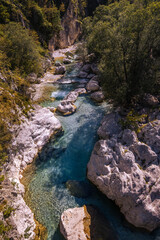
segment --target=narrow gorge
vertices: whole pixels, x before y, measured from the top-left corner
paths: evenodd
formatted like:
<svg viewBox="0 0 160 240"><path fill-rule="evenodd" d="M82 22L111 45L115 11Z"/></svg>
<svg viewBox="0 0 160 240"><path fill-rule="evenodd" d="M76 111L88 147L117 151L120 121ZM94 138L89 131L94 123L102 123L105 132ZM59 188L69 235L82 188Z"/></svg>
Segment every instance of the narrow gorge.
<svg viewBox="0 0 160 240"><path fill-rule="evenodd" d="M160 1L142 0L138 1L68 0L53 1L49 0L1 0L0 5L0 240L129 240L160 240L160 169L159 165L160 157L160 47Z"/></svg>

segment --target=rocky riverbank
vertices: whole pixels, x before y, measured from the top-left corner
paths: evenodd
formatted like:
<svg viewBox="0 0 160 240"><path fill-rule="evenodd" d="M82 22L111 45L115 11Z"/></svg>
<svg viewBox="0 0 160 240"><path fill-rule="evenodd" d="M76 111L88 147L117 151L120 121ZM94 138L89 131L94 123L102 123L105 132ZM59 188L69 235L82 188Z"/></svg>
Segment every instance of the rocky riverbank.
<svg viewBox="0 0 160 240"><path fill-rule="evenodd" d="M23 171L36 157L43 147L49 140L53 135L62 130L61 125L59 121L49 109L40 107L39 105L33 105L33 109L28 112L27 116L22 115L20 120L21 124L13 127L12 131L13 139L11 145L8 162L5 165L3 170L1 174L4 179L0 179L1 186L0 191L0 208L4 211L1 211L0 218L0 235L4 236L4 235L15 240L24 239L34 239L36 234L35 232L36 226L33 214L25 202L23 198L25 191L24 187L20 181L22 177ZM51 72L47 72L42 79L38 79L36 74L31 74L28 76L28 80L31 84L30 90L28 88L28 93L34 102L37 102L43 95L46 89L46 85L51 82L51 83L62 77L61 75L54 75L54 68L52 72L52 67L50 62L49 67L51 68ZM64 57L65 52L73 48L68 48L70 49L59 50L54 53L52 57L54 60L54 55L59 58ZM50 85L48 88L54 89Z"/></svg>
<svg viewBox="0 0 160 240"><path fill-rule="evenodd" d="M129 112L119 109L117 111L105 116L98 131L98 133L100 140L96 143L87 167L88 169L87 175L89 180L98 187L100 191L104 193L109 198L113 200L119 206L121 211L129 222L137 227L144 228L151 231L160 226L160 212L159 208L160 200L160 179L159 181L160 171L159 163L160 157L160 122L159 103L158 99L150 95L145 99L150 106L150 108L140 108L138 113L134 116L134 112Z"/></svg>
<svg viewBox="0 0 160 240"><path fill-rule="evenodd" d="M1 203L7 200L7 205L11 206L12 210L7 218L3 217L4 222L11 227L7 232L7 236L14 239L25 239L27 236L27 239L34 239L35 235L34 231L36 227L33 214L24 201L23 196L25 191L23 186L20 181L22 177L22 173L26 166L31 163L38 153L42 148L49 140L51 136L62 130L60 122L56 119L54 115L50 110L43 108L39 106L35 106L34 110L29 112L29 119L25 118L21 119L22 124L14 131L14 137L12 143L12 147L9 156L9 162L5 165L3 173L5 177L5 179L0 190L1 196Z"/></svg>

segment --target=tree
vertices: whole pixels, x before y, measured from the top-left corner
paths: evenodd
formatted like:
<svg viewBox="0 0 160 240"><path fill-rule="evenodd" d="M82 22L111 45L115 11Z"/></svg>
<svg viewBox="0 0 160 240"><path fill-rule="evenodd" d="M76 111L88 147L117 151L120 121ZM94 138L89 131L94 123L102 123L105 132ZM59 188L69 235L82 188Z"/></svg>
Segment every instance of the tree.
<svg viewBox="0 0 160 240"><path fill-rule="evenodd" d="M157 59L155 55L160 48L160 18L159 14L160 10L160 1L152 1L148 5L144 4L144 1L136 1L132 4L126 0L116 2L108 6L102 6L98 7L92 20L92 31L88 34L87 39L89 52L94 52L99 60L99 66L101 73L101 77L107 96L116 100L122 103L129 103L134 96L138 94L142 94L145 92L152 92L156 90L156 85L158 84L156 76L156 63Z"/></svg>
<svg viewBox="0 0 160 240"><path fill-rule="evenodd" d="M20 69L21 73L23 73L27 74L33 72L39 73L41 66L40 45L35 40L30 33L28 29L25 29L18 23L11 22L5 26L4 33L3 37L1 37L1 43L0 50L6 53L7 56L9 60L11 67L13 70L17 68Z"/></svg>

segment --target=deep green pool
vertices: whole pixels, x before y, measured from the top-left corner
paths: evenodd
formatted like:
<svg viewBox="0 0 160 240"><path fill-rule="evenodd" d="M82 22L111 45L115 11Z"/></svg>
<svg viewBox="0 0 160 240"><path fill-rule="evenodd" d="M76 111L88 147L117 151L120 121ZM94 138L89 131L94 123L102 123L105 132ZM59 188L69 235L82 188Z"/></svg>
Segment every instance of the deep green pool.
<svg viewBox="0 0 160 240"><path fill-rule="evenodd" d="M47 227L48 233L48 240L60 240L64 239L59 232L58 226L61 213L66 209L77 206L81 206L85 204L91 204L97 206L101 212L105 215L121 240L159 240L158 235L158 231L151 234L129 227L126 223L118 208L113 202L109 200L103 195L91 184L86 180L86 167L90 157L94 145L98 138L96 132L105 113L109 110L109 106L105 103L98 105L94 104L89 98L89 96L80 96L76 103L77 109L76 113L67 117L57 116L63 126L64 134L51 141L46 145L37 159L36 164L36 171L29 184L29 189L31 196L31 204L37 219L40 222ZM90 194L85 198L80 198L72 196L66 186L66 180L78 180L86 183L89 189ZM57 99L53 102L49 101L43 103L43 106L57 106L58 103L70 90L75 88L77 84L64 84L60 83L55 85L58 90L52 94ZM78 80L74 76L76 72L76 67L74 70L68 73L65 77L65 79L73 79Z"/></svg>

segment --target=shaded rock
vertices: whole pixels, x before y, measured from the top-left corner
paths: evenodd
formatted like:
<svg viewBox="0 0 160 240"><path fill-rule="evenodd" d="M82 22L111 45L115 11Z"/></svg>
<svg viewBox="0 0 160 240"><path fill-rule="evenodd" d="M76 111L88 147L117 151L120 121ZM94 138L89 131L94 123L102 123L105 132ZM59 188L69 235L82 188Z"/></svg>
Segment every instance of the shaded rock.
<svg viewBox="0 0 160 240"><path fill-rule="evenodd" d="M95 81L100 82L99 77L96 75L94 75L91 80Z"/></svg>
<svg viewBox="0 0 160 240"><path fill-rule="evenodd" d="M105 97L102 91L98 91L93 93L89 96L95 101L98 102L104 102L102 101L106 98Z"/></svg>
<svg viewBox="0 0 160 240"><path fill-rule="evenodd" d="M89 54L87 57L87 61L90 63L94 61L95 59L95 54L93 53Z"/></svg>
<svg viewBox="0 0 160 240"><path fill-rule="evenodd" d="M57 67L59 67L63 65L59 62L55 62L54 66L55 65Z"/></svg>
<svg viewBox="0 0 160 240"><path fill-rule="evenodd" d="M43 60L42 66L45 73L52 65L52 61L47 57Z"/></svg>
<svg viewBox="0 0 160 240"><path fill-rule="evenodd" d="M152 150L156 152L158 155L160 152L160 120L156 120L154 121L149 123L144 125L144 126L141 127L141 131L138 133L138 137L142 140L148 145L152 148Z"/></svg>
<svg viewBox="0 0 160 240"><path fill-rule="evenodd" d="M114 135L115 134L119 134L121 131L122 130L119 124L118 123L119 119L120 121L120 116L116 113L109 113L111 114L107 114L102 121L101 125L98 130L98 132L97 132L100 138L105 139L106 139Z"/></svg>
<svg viewBox="0 0 160 240"><path fill-rule="evenodd" d="M100 87L99 88L99 83L96 81L90 80L88 84L87 83L87 87L86 87L88 91L98 91Z"/></svg>
<svg viewBox="0 0 160 240"><path fill-rule="evenodd" d="M90 74L86 77L89 79L91 79L96 75L94 74Z"/></svg>
<svg viewBox="0 0 160 240"><path fill-rule="evenodd" d="M91 66L91 70L94 74L98 75L99 71L97 65L98 64L93 63Z"/></svg>
<svg viewBox="0 0 160 240"><path fill-rule="evenodd" d="M97 209L91 206L86 206L84 205L83 207L70 209L66 210L61 216L60 225L60 230L64 237L68 240L88 240L90 239L95 240L99 239L104 240L114 240L118 239L116 235L112 229L110 225L103 215L99 213Z"/></svg>
<svg viewBox="0 0 160 240"><path fill-rule="evenodd" d="M154 96L150 94L147 94L145 95L143 100L145 105L150 106L157 106L159 103L158 99Z"/></svg>
<svg viewBox="0 0 160 240"><path fill-rule="evenodd" d="M27 81L29 81L31 83L37 83L37 74L35 73L30 73L27 77Z"/></svg>
<svg viewBox="0 0 160 240"><path fill-rule="evenodd" d="M137 136L135 132L129 129L125 129L123 132L122 138L122 142L128 146L133 144L137 142L138 141Z"/></svg>
<svg viewBox="0 0 160 240"><path fill-rule="evenodd" d="M65 58L64 60L63 58L63 63L66 64L71 64L72 62L73 61L67 58Z"/></svg>
<svg viewBox="0 0 160 240"><path fill-rule="evenodd" d="M145 165L145 167L150 165L150 164L156 160L157 160L157 154L153 151L151 149L148 145L145 144L140 142L135 142L133 146L132 145L130 149L133 151L131 152L133 152L138 156L138 160L139 158L142 162L142 165Z"/></svg>
<svg viewBox="0 0 160 240"><path fill-rule="evenodd" d="M70 180L66 182L66 186L70 192L71 194L72 195L79 198L85 198L89 196L91 192L90 193L90 189L89 186L87 182L72 180Z"/></svg>
<svg viewBox="0 0 160 240"><path fill-rule="evenodd" d="M81 70L83 72L90 73L91 69L91 65L89 64L87 64L83 66Z"/></svg>
<svg viewBox="0 0 160 240"><path fill-rule="evenodd" d="M55 72L56 75L60 74L60 75L65 73L66 72L66 68L63 66L58 66L60 67L56 67Z"/></svg>
<svg viewBox="0 0 160 240"><path fill-rule="evenodd" d="M75 112L76 111L76 107L72 102L68 101L63 101L58 105L57 110L58 111L64 115L69 115Z"/></svg>
<svg viewBox="0 0 160 240"><path fill-rule="evenodd" d="M81 71L78 76L80 78L87 78L88 74L88 73Z"/></svg>

